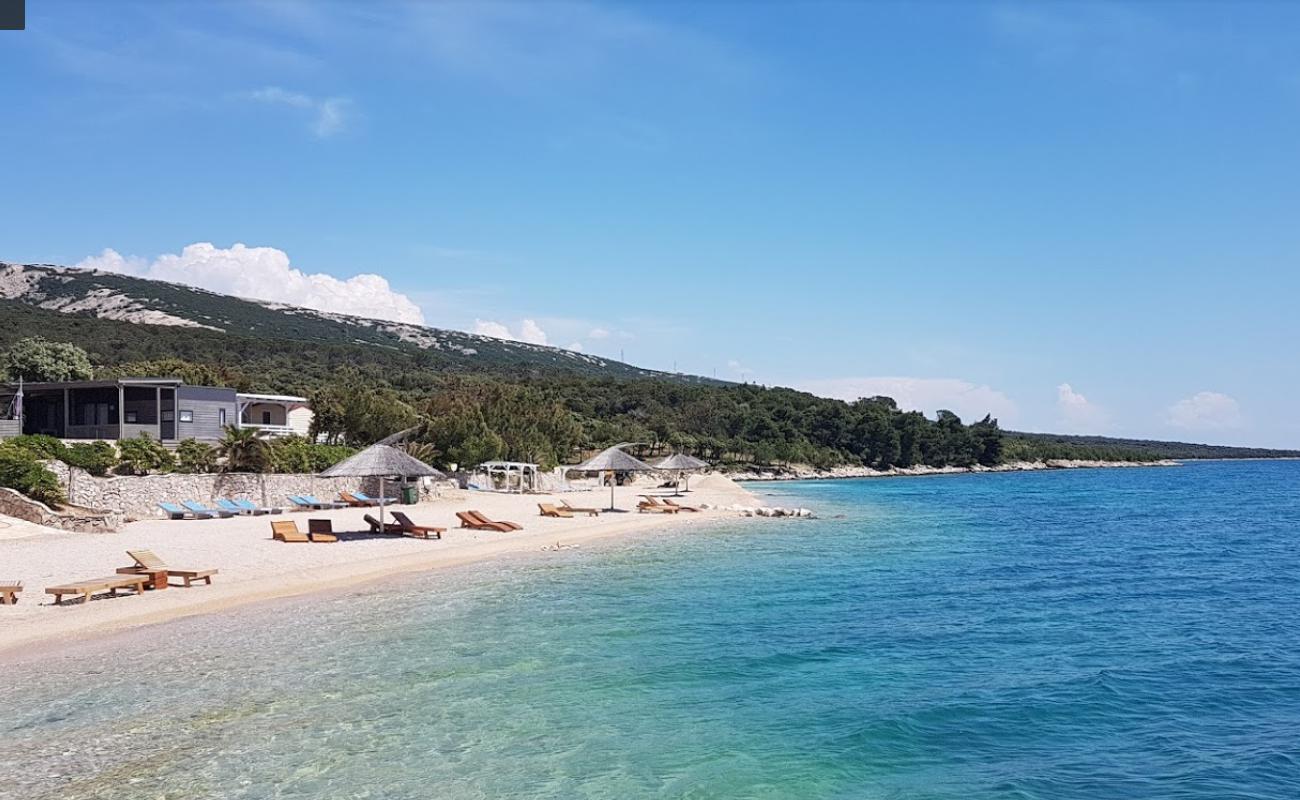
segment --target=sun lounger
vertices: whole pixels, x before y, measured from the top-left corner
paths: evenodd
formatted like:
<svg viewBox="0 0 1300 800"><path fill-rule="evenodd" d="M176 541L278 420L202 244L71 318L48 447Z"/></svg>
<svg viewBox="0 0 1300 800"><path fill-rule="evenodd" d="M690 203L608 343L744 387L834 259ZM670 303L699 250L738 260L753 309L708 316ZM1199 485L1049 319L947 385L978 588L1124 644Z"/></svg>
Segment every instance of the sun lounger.
<svg viewBox="0 0 1300 800"><path fill-rule="evenodd" d="M321 509L334 509L347 507L347 503L340 501L321 501L315 495L307 494L298 496L307 504L314 508Z"/></svg>
<svg viewBox="0 0 1300 800"><path fill-rule="evenodd" d="M700 512L701 509L697 507L681 505L676 503L670 499L664 497L663 503L669 507L676 508L682 511L695 512Z"/></svg>
<svg viewBox="0 0 1300 800"><path fill-rule="evenodd" d="M255 514L278 514L282 513L282 509L278 507L267 507L259 506L247 499L237 499L232 501L234 505L243 510Z"/></svg>
<svg viewBox="0 0 1300 800"><path fill-rule="evenodd" d="M61 605L64 595L81 595L87 603L94 594L107 592L114 597L119 589L131 588L137 595L144 592L147 579L144 575L126 574L118 574L111 576L85 580L47 588L45 593L55 595L55 605Z"/></svg>
<svg viewBox="0 0 1300 800"><path fill-rule="evenodd" d="M18 600L18 594L22 592L23 586L21 581L12 580L0 581L0 605L15 605Z"/></svg>
<svg viewBox="0 0 1300 800"><path fill-rule="evenodd" d="M184 586L188 588L196 581L202 580L205 584L211 585L211 576L219 573L217 569L197 570L176 568L167 566L159 557L149 550L127 551L127 555L135 561L135 566L118 569L119 574L128 574L163 571L167 573L168 579L174 576L182 579Z"/></svg>
<svg viewBox="0 0 1300 800"><path fill-rule="evenodd" d="M163 510L169 519L176 520L182 520L187 518L200 519L212 519L217 518L216 512L208 513L197 513L186 509L173 503L162 502L157 504L159 508Z"/></svg>
<svg viewBox="0 0 1300 800"><path fill-rule="evenodd" d="M197 516L201 515L218 516L222 518L228 518L236 516L237 512L207 508L200 503L189 500L185 500L180 504L186 509Z"/></svg>
<svg viewBox="0 0 1300 800"><path fill-rule="evenodd" d="M245 509L235 504L231 499L221 498L215 501L216 506L220 509L239 515L255 515L257 511Z"/></svg>
<svg viewBox="0 0 1300 800"><path fill-rule="evenodd" d="M468 528L478 530L492 530L502 532L510 532L516 529L501 523L487 521L477 515L473 512L456 512L457 517L460 519L462 528Z"/></svg>
<svg viewBox="0 0 1300 800"><path fill-rule="evenodd" d="M394 511L393 516L397 522L398 529L402 534L418 538L440 538L445 528L417 525L404 512Z"/></svg>
<svg viewBox="0 0 1300 800"><path fill-rule="evenodd" d="M551 504L539 503L540 516L546 517L563 518L573 519L573 513L567 509L560 509Z"/></svg>
<svg viewBox="0 0 1300 800"><path fill-rule="evenodd" d="M366 514L363 518L368 525L371 533L402 534L402 527L396 523L384 523L381 528L380 522L370 514Z"/></svg>
<svg viewBox="0 0 1300 800"><path fill-rule="evenodd" d="M468 513L480 520L481 522L506 526L510 530L522 530L523 526L510 521L496 521L486 517L483 513L476 510L470 510Z"/></svg>
<svg viewBox="0 0 1300 800"><path fill-rule="evenodd" d="M641 513L649 512L660 513L679 513L682 509L677 507L665 505L658 502L656 498L649 496L642 495L643 499L638 505L638 511Z"/></svg>
<svg viewBox="0 0 1300 800"><path fill-rule="evenodd" d="M377 506L394 504L398 502L398 498L394 497L374 498L362 492L358 491L351 493L358 500Z"/></svg>
<svg viewBox="0 0 1300 800"><path fill-rule="evenodd" d="M598 516L601 510L594 508L578 507L574 507L564 500L560 500L560 505L561 509L572 513L584 513L590 516Z"/></svg>
<svg viewBox="0 0 1300 800"><path fill-rule="evenodd" d="M288 543L329 542L337 542L337 537L325 532L316 532L309 535L300 531L295 521L289 520L271 521L273 534L272 539ZM319 520L309 520L309 527L314 522L319 523Z"/></svg>
<svg viewBox="0 0 1300 800"><path fill-rule="evenodd" d="M331 519L308 519L308 530L309 536L313 542L338 542L337 537L333 535Z"/></svg>
<svg viewBox="0 0 1300 800"><path fill-rule="evenodd" d="M339 492L340 499L347 505L353 507L372 507L378 505L378 503L368 498L364 500L349 492Z"/></svg>

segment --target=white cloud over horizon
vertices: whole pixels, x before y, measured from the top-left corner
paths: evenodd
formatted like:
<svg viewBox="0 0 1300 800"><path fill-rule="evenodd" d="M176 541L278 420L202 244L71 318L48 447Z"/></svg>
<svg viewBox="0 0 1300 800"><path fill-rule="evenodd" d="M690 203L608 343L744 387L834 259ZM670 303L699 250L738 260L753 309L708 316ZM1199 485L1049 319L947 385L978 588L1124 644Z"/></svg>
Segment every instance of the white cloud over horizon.
<svg viewBox="0 0 1300 800"><path fill-rule="evenodd" d="M493 320L476 319L472 331L476 334L500 339L517 341L537 345L549 345L549 339L547 334L535 320L526 318L521 321L517 331L513 330L506 324Z"/></svg>
<svg viewBox="0 0 1300 800"><path fill-rule="evenodd" d="M1246 422L1237 399L1225 394L1211 391L1201 391L1170 406L1168 410L1166 421L1170 426L1192 431L1214 431L1241 428Z"/></svg>
<svg viewBox="0 0 1300 800"><path fill-rule="evenodd" d="M1062 433L1079 434L1099 434L1111 429L1111 419L1106 409L1092 402L1084 395L1075 390L1069 383L1063 383L1057 386L1057 408L1059 415L1059 423L1063 428Z"/></svg>
<svg viewBox="0 0 1300 800"><path fill-rule="evenodd" d="M278 86L268 86L247 93L247 97L256 102L271 105L279 105L308 111L312 115L309 127L313 134L320 138L327 138L343 131L347 121L346 111L351 102L348 98L336 97L319 98L303 93L290 91Z"/></svg>
<svg viewBox="0 0 1300 800"><path fill-rule="evenodd" d="M287 252L271 247L248 247L240 242L223 249L205 241L185 246L179 254L162 254L151 261L137 256L124 256L110 247L73 265L79 268L121 273L148 279L166 281L250 299L280 303L347 315L423 325L424 315L420 308L405 295L393 290L386 279L377 274L365 273L342 279L323 273L307 273L292 266Z"/></svg>
<svg viewBox="0 0 1300 800"><path fill-rule="evenodd" d="M796 383L795 388L822 396L851 401L861 398L881 395L893 398L901 409L920 411L930 416L940 409L948 409L967 422L977 421L989 413L1005 426L1014 424L1018 414L1018 407L1006 394L989 386L953 378L896 377L827 378Z"/></svg>

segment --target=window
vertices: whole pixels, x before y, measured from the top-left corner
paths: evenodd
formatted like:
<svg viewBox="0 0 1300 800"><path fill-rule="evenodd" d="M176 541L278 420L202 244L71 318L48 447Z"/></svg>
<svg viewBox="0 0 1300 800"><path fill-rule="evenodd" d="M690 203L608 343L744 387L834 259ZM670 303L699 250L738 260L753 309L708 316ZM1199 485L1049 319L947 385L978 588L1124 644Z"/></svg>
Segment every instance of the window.
<svg viewBox="0 0 1300 800"><path fill-rule="evenodd" d="M223 408L219 410L218 416L219 420L219 425L224 428L227 424L227 414L226 409Z"/></svg>
<svg viewBox="0 0 1300 800"><path fill-rule="evenodd" d="M267 425L272 424L272 413L268 410L264 410L262 413L262 424Z"/></svg>
<svg viewBox="0 0 1300 800"><path fill-rule="evenodd" d="M136 411L129 411L131 410L125 412L125 422L129 424L136 424L138 421L138 415Z"/></svg>
<svg viewBox="0 0 1300 800"><path fill-rule="evenodd" d="M193 410L179 410L179 421L183 423L193 423Z"/></svg>

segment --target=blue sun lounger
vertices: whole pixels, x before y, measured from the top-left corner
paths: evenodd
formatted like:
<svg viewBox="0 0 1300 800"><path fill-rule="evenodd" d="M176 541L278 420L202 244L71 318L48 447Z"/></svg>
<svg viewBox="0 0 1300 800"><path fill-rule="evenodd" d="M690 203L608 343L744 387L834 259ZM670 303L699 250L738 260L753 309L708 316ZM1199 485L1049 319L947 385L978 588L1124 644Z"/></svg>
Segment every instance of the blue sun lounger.
<svg viewBox="0 0 1300 800"><path fill-rule="evenodd" d="M314 508L331 509L345 508L349 504L339 501L321 501L314 495L299 495L299 497Z"/></svg>
<svg viewBox="0 0 1300 800"><path fill-rule="evenodd" d="M208 519L217 517L215 513L197 513L181 507L173 503L161 502L157 506L164 511L169 519L176 520L180 520L188 518L201 519Z"/></svg>
<svg viewBox="0 0 1300 800"><path fill-rule="evenodd" d="M237 508L249 513L255 514L278 514L282 513L282 509L278 507L265 507L259 506L247 499L237 499L231 502Z"/></svg>
<svg viewBox="0 0 1300 800"><path fill-rule="evenodd" d="M204 515L211 517L218 516L224 518L228 518L236 516L236 512L208 508L197 502L189 500L185 500L180 504L186 509L197 516Z"/></svg>
<svg viewBox="0 0 1300 800"><path fill-rule="evenodd" d="M383 505L394 504L398 502L398 498L389 497L381 498L373 498L360 491L354 491L352 495L363 502L367 502L373 505Z"/></svg>

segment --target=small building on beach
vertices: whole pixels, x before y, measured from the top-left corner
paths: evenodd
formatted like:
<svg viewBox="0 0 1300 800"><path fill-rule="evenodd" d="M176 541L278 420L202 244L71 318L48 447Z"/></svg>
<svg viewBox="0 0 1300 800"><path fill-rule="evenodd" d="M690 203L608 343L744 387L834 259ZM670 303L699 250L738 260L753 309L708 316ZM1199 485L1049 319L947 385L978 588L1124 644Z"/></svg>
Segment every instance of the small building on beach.
<svg viewBox="0 0 1300 800"><path fill-rule="evenodd" d="M145 434L167 445L189 438L211 443L219 440L227 426L255 428L271 437L306 431L312 418L305 398L277 395L243 395L230 388L186 385L180 378L132 378L0 385L0 440L21 434L44 434L67 440L121 440Z"/></svg>

